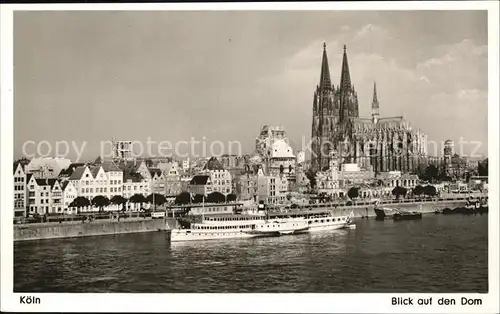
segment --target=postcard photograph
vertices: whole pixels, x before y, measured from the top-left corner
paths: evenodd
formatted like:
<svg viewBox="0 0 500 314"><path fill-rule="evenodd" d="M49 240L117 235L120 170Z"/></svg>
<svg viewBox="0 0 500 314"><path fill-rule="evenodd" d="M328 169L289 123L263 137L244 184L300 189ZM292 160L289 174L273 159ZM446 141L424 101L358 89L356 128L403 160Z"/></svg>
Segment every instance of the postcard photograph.
<svg viewBox="0 0 500 314"><path fill-rule="evenodd" d="M2 257L2 269L10 264L11 291L19 310L43 311L44 296L69 292L72 296L108 293L136 298L152 294L183 295L187 308L196 304L195 294L226 295L253 295L256 301L268 294L320 295L351 298L382 294L387 311L480 312L495 308L489 298L498 288L498 253L488 249L498 245L498 211L498 164L498 119L498 108L491 112L491 57L498 61L498 47L492 48L491 36L498 38L498 29L492 29L489 9L394 10L372 9L343 10L229 9L150 10L92 9L12 10L11 90L2 89L2 97L11 97L12 103L2 101L2 115L10 111L11 127L10 151L2 151L2 247L8 248L12 261ZM251 302L247 311L267 311ZM2 125L2 142L7 138ZM376 311L366 303L366 311Z"/></svg>

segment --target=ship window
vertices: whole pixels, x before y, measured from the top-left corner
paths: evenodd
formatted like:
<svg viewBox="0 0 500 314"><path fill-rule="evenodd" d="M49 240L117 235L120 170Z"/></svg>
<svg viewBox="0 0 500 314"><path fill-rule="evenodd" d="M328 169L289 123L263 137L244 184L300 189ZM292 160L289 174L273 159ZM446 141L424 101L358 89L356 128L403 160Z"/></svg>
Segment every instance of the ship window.
<svg viewBox="0 0 500 314"><path fill-rule="evenodd" d="M330 222L329 218L328 220L327 218L326 222Z"/></svg>
<svg viewBox="0 0 500 314"><path fill-rule="evenodd" d="M323 219L319 221L322 223L325 221Z"/></svg>
<svg viewBox="0 0 500 314"><path fill-rule="evenodd" d="M308 221L309 224L313 223L311 222L313 221Z"/></svg>

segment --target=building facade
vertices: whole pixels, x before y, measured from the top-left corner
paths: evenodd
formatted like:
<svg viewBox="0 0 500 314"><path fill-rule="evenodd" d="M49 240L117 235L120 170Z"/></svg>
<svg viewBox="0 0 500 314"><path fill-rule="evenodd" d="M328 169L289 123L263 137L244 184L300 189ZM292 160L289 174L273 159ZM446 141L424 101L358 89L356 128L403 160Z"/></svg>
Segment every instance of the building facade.
<svg viewBox="0 0 500 314"><path fill-rule="evenodd" d="M27 196L27 188L26 190L27 183L26 178L26 174L24 170L25 166L21 163L16 163L14 166L14 175L13 173L14 181L14 217L21 217L26 216Z"/></svg>
<svg viewBox="0 0 500 314"><path fill-rule="evenodd" d="M406 120L402 117L381 118L379 114L379 103L375 84L371 109L371 118L359 118L359 111L358 96L351 79L345 45L341 70L340 85L334 86L331 82L325 43L323 53L320 77L320 81L315 90L313 100L312 138L311 150L312 154L312 166L314 170L319 171L326 169L329 164L330 151L335 150L342 159L340 163L356 163L364 168L371 165L375 173L394 170L399 170L405 172L415 171L427 155L427 135L419 130L414 130Z"/></svg>
<svg viewBox="0 0 500 314"><path fill-rule="evenodd" d="M195 175L191 180L189 183L188 188L188 192L192 194L193 195L202 195L206 196L209 194L213 192L212 183L210 175L206 174L201 174L199 175Z"/></svg>
<svg viewBox="0 0 500 314"><path fill-rule="evenodd" d="M176 162L169 162L171 163L166 163L158 165L158 168L162 170L165 182L165 189L164 194L167 196L175 196L181 193L182 191L181 174L182 176L183 171Z"/></svg>
<svg viewBox="0 0 500 314"><path fill-rule="evenodd" d="M260 168L257 179L257 200L266 204L283 204L286 200L288 189L288 185L287 176L283 175L265 175Z"/></svg>

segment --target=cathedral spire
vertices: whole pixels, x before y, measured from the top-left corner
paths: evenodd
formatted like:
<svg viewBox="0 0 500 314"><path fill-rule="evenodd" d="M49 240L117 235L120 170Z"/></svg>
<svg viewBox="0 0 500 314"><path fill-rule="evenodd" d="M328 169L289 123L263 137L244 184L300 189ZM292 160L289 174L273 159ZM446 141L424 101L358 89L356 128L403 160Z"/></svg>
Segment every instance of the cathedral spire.
<svg viewBox="0 0 500 314"><path fill-rule="evenodd" d="M379 105L376 88L376 82L374 82L374 88L372 104L372 121L373 123L377 123L379 118Z"/></svg>
<svg viewBox="0 0 500 314"><path fill-rule="evenodd" d="M319 84L320 89L330 89L331 87L331 82L329 68L327 55L326 50L326 43L323 43L323 49L322 62L320 80L320 86Z"/></svg>
<svg viewBox="0 0 500 314"><path fill-rule="evenodd" d="M372 104L372 108L377 108L377 109L379 108L379 104L377 96L376 83L375 81L374 84L374 88Z"/></svg>
<svg viewBox="0 0 500 314"><path fill-rule="evenodd" d="M346 45L344 45L343 59L342 64L341 77L340 88L345 90L346 91L351 89L351 82L349 69L346 50Z"/></svg>

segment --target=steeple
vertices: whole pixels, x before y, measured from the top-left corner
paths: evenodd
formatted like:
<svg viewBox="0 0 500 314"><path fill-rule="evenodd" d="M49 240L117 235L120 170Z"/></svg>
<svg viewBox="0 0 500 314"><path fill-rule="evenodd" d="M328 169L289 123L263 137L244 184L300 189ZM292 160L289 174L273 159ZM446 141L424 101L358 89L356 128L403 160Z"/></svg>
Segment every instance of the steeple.
<svg viewBox="0 0 500 314"><path fill-rule="evenodd" d="M319 87L321 90L326 89L331 89L331 82L329 70L328 60L326 50L326 43L323 43L323 49L322 62L320 79L320 83Z"/></svg>
<svg viewBox="0 0 500 314"><path fill-rule="evenodd" d="M355 101L353 98L352 88L347 57L346 49L346 45L344 45L343 57L341 73L341 77L339 89L340 111L340 117L341 121L349 117L356 116L356 104L352 102Z"/></svg>
<svg viewBox="0 0 500 314"><path fill-rule="evenodd" d="M374 88L372 104L372 121L373 123L377 123L379 118L379 105L376 88L376 82L374 82Z"/></svg>
<svg viewBox="0 0 500 314"><path fill-rule="evenodd" d="M377 97L376 82L374 82L374 88L372 104L372 108L377 108L378 110L379 106L378 99Z"/></svg>
<svg viewBox="0 0 500 314"><path fill-rule="evenodd" d="M346 45L344 45L343 59L342 63L341 76L340 88L346 90L346 91L351 89L351 82L349 69L346 50Z"/></svg>

